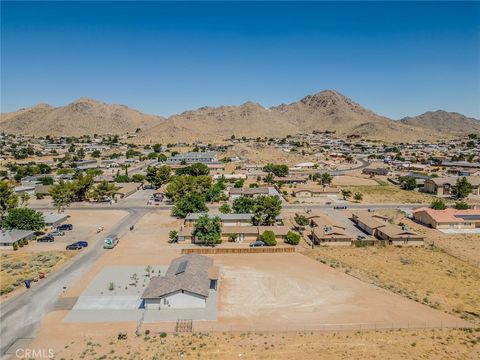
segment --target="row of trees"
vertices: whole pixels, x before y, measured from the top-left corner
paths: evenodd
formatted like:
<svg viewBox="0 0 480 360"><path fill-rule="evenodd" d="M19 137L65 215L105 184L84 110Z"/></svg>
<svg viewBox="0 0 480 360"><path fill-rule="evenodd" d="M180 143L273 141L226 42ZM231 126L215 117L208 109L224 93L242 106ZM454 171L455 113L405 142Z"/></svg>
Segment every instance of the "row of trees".
<svg viewBox="0 0 480 360"><path fill-rule="evenodd" d="M252 214L252 224L257 225L272 225L276 223L276 217L280 214L282 207L281 200L276 196L264 195L257 198L245 197L240 197L234 200L231 209L228 204L223 204L220 208L221 213L247 213Z"/></svg>

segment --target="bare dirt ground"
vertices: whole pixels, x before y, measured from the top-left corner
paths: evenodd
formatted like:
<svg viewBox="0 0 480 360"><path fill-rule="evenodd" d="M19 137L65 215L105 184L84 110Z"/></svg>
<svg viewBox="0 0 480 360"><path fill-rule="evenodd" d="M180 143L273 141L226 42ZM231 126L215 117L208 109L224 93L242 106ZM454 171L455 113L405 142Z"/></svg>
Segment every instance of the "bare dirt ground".
<svg viewBox="0 0 480 360"><path fill-rule="evenodd" d="M433 199L433 197L423 193L412 191L403 190L393 185L378 185L374 186L342 186L342 189L350 190L352 193L352 199L355 192L360 192L363 196L361 203L370 203L374 204L381 203L430 203Z"/></svg>
<svg viewBox="0 0 480 360"><path fill-rule="evenodd" d="M173 359L181 358L190 359L231 359L236 358L257 359L358 359L477 359L480 355L479 329L425 329L378 331L297 332L218 332L214 333L198 332L191 334L164 334L145 325L140 336L136 336L134 327L122 324L108 327L109 331L105 331L105 327L100 325L85 333L76 333L74 338L65 339L64 328L54 328L49 330L50 338L46 339L42 336L28 347L35 349L47 347L54 349L56 358L73 360L80 359ZM49 321L57 322L61 316L60 311L49 314ZM127 333L127 340L118 340L116 336L119 330Z"/></svg>
<svg viewBox="0 0 480 360"><path fill-rule="evenodd" d="M413 230L426 237L426 242L440 248L449 254L480 268L480 235L474 234L446 234L413 221L405 216L405 214L401 211L393 209L383 209L377 211L389 217L393 223L397 224L401 222L405 223Z"/></svg>
<svg viewBox="0 0 480 360"><path fill-rule="evenodd" d="M352 175L343 175L341 176L335 176L332 181L332 185L341 186L371 186L378 185L378 183L374 180L368 177L360 175L350 176Z"/></svg>
<svg viewBox="0 0 480 360"><path fill-rule="evenodd" d="M480 272L479 268L452 256L437 248L421 247L408 247L377 246L363 248L347 247L343 248L321 247L314 250L305 250L306 255L358 278L394 292L434 308L474 321L479 321L480 297L480 290L477 285L480 281Z"/></svg>

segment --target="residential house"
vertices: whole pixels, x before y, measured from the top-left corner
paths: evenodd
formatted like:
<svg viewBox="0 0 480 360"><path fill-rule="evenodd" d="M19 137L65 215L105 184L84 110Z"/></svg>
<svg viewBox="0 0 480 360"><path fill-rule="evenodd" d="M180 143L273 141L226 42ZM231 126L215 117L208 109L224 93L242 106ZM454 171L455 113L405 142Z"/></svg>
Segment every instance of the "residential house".
<svg viewBox="0 0 480 360"><path fill-rule="evenodd" d="M331 195L335 195L339 193L339 189L337 187L333 186L309 185L305 185L301 186L298 186L292 190L292 195L298 198L304 198L317 197Z"/></svg>
<svg viewBox="0 0 480 360"><path fill-rule="evenodd" d="M376 230L376 237L387 242L391 245L407 245L412 246L419 245L423 245L424 240L424 236L418 234L413 231L409 230L406 226L399 226L391 224L387 224L387 225L380 227Z"/></svg>
<svg viewBox="0 0 480 360"><path fill-rule="evenodd" d="M459 210L452 208L448 208L444 210L437 210L426 207L422 207L413 211L413 219L429 227L437 229L471 229L480 228L480 210L474 210L470 209L466 210Z"/></svg>
<svg viewBox="0 0 480 360"><path fill-rule="evenodd" d="M0 232L0 246L11 246L18 245L19 242L26 239L27 240L31 240L34 236L34 232L29 230L25 230L13 229L9 230L3 229Z"/></svg>
<svg viewBox="0 0 480 360"><path fill-rule="evenodd" d="M317 245L351 245L353 240L353 236L346 231L346 227L336 222L328 216L324 215L315 215L310 218L312 229L311 235L313 243Z"/></svg>
<svg viewBox="0 0 480 360"><path fill-rule="evenodd" d="M217 291L219 275L219 269L213 265L213 259L202 255L194 254L190 254L179 257L173 260L167 270L165 275L152 278L142 295L143 305L146 310L183 309L197 309L206 307L208 298L211 296L211 292Z"/></svg>
<svg viewBox="0 0 480 360"><path fill-rule="evenodd" d="M452 186L456 184L457 180L461 179L463 177L439 177L425 180L424 187L425 192L433 194L437 196L447 196L451 194L451 190ZM480 176L467 176L466 179L473 187L472 193L475 195L480 195Z"/></svg>

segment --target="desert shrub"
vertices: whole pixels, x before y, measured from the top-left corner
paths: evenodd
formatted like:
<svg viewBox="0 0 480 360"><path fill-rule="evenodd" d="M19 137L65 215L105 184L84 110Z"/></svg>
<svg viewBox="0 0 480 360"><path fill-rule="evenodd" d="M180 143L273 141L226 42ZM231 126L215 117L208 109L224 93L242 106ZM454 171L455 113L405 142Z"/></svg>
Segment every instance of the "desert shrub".
<svg viewBox="0 0 480 360"><path fill-rule="evenodd" d="M298 245L300 241L300 235L294 232L290 231L289 231L286 236L285 242L292 245Z"/></svg>
<svg viewBox="0 0 480 360"><path fill-rule="evenodd" d="M275 236L275 234L270 230L265 230L261 236L261 240L268 246L275 246L277 243Z"/></svg>

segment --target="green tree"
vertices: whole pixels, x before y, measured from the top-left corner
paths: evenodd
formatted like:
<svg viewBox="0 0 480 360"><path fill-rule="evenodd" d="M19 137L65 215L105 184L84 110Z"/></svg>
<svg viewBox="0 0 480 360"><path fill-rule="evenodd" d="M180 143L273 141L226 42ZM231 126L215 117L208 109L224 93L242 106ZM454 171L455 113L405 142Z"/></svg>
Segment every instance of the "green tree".
<svg viewBox="0 0 480 360"><path fill-rule="evenodd" d="M289 231L286 236L285 242L292 245L298 245L300 241L300 235L294 232L290 231Z"/></svg>
<svg viewBox="0 0 480 360"><path fill-rule="evenodd" d="M235 181L234 186L236 188L242 188L244 184L244 179L239 179Z"/></svg>
<svg viewBox="0 0 480 360"><path fill-rule="evenodd" d="M7 215L4 219L2 223L2 227L9 229L15 229L37 231L45 227L45 222L42 214L34 209L26 208L14 208L9 211Z"/></svg>
<svg viewBox="0 0 480 360"><path fill-rule="evenodd" d="M333 176L331 174L327 173L322 173L320 180L320 183L325 186L331 184L332 180L333 180Z"/></svg>
<svg viewBox="0 0 480 360"><path fill-rule="evenodd" d="M198 240L206 244L213 245L221 243L221 221L219 217L210 217L207 215L201 215L195 224L193 234L195 237L196 241Z"/></svg>
<svg viewBox="0 0 480 360"><path fill-rule="evenodd" d="M89 193L89 198L90 198L96 201L101 201L109 199L111 199L115 196L117 189L115 185L110 183L105 180L104 180L92 188Z"/></svg>
<svg viewBox="0 0 480 360"><path fill-rule="evenodd" d="M22 207L24 207L28 205L28 201L30 200L30 196L27 192L23 192L20 196L20 202Z"/></svg>
<svg viewBox="0 0 480 360"><path fill-rule="evenodd" d="M133 176L132 174L131 181L133 182L140 183L144 182L146 178L145 175L141 174L134 174Z"/></svg>
<svg viewBox="0 0 480 360"><path fill-rule="evenodd" d="M417 183L415 178L411 177L403 177L400 179L401 183L401 188L405 190L413 190L417 187Z"/></svg>
<svg viewBox="0 0 480 360"><path fill-rule="evenodd" d="M265 195L267 196L261 196L256 199L256 202L253 210L254 214L252 218L252 223L255 225L275 225L277 216L280 214L282 206L281 205L281 200L276 196Z"/></svg>
<svg viewBox="0 0 480 360"><path fill-rule="evenodd" d="M350 197L352 196L352 194L351 190L345 189L341 189L341 192L344 200L345 200Z"/></svg>
<svg viewBox="0 0 480 360"><path fill-rule="evenodd" d="M430 206L432 209L439 210L445 210L447 207L444 200L440 199L436 199L434 200L433 200Z"/></svg>
<svg viewBox="0 0 480 360"><path fill-rule="evenodd" d="M150 166L147 168L146 177L145 177L148 182L155 186L159 187L165 184L170 180L171 169L168 165L164 165L159 167Z"/></svg>
<svg viewBox="0 0 480 360"><path fill-rule="evenodd" d="M83 173L79 173L76 178L76 180L72 183L74 191L74 200L78 201L82 201L86 200L86 196L87 194L94 182L93 180L93 176L90 174L84 175Z"/></svg>
<svg viewBox="0 0 480 360"><path fill-rule="evenodd" d="M225 203L221 205L219 209L220 213L224 214L228 214L231 213L231 209L229 205L226 203Z"/></svg>
<svg viewBox="0 0 480 360"><path fill-rule="evenodd" d="M354 200L358 201L362 201L363 199L363 194L359 192L356 192L354 195Z"/></svg>
<svg viewBox="0 0 480 360"><path fill-rule="evenodd" d="M246 197L239 197L234 200L232 205L234 213L253 213L254 207L256 203L255 199L254 198Z"/></svg>
<svg viewBox="0 0 480 360"><path fill-rule="evenodd" d="M92 150L91 156L94 158L99 158L101 154L102 153L98 150L94 150L93 152Z"/></svg>
<svg viewBox="0 0 480 360"><path fill-rule="evenodd" d="M156 153L160 153L162 148L162 145L160 144L154 144L153 147L154 152Z"/></svg>
<svg viewBox="0 0 480 360"><path fill-rule="evenodd" d="M264 172L273 173L275 176L280 177L284 177L288 175L289 171L288 166L283 164L274 164L270 163L263 167Z"/></svg>
<svg viewBox="0 0 480 360"><path fill-rule="evenodd" d="M261 240L268 246L275 246L277 243L275 235L272 230L265 230L262 234L261 236Z"/></svg>
<svg viewBox="0 0 480 360"><path fill-rule="evenodd" d="M169 238L170 242L176 242L178 238L178 232L175 230L171 230L169 233Z"/></svg>
<svg viewBox="0 0 480 360"><path fill-rule="evenodd" d="M159 153L157 160L158 158L158 162L165 162L167 160L167 156L165 154L161 153L160 155Z"/></svg>
<svg viewBox="0 0 480 360"><path fill-rule="evenodd" d="M60 180L58 184L50 188L49 192L51 197L52 197L53 203L56 208L58 212L60 212L70 205L73 200L75 195L75 191L72 183L67 183L63 180Z"/></svg>
<svg viewBox="0 0 480 360"><path fill-rule="evenodd" d="M470 207L467 203L463 201L459 201L458 203L457 201L453 207L458 210L465 210L470 209Z"/></svg>
<svg viewBox="0 0 480 360"><path fill-rule="evenodd" d="M180 176L176 176L172 177L166 189L166 197L174 201L180 198L189 193L195 192L201 195L205 198L207 193L210 189L212 185L212 178L209 176L197 176L184 175Z"/></svg>
<svg viewBox="0 0 480 360"><path fill-rule="evenodd" d="M0 204L1 218L3 218L4 214L11 209L16 208L18 205L18 198L14 191L9 185L7 181L0 181Z"/></svg>
<svg viewBox="0 0 480 360"><path fill-rule="evenodd" d="M38 178L38 181L43 185L52 185L54 184L54 180L53 177L47 176L42 177Z"/></svg>
<svg viewBox="0 0 480 360"><path fill-rule="evenodd" d="M206 165L202 163L194 163L194 164L182 168L178 168L175 173L177 175L187 175L196 176L209 175L210 171L210 170L207 165Z"/></svg>
<svg viewBox="0 0 480 360"><path fill-rule="evenodd" d="M473 188L473 187L468 181L465 176L460 179L457 179L457 180L456 184L452 186L451 191L452 194L459 199L463 199L467 197L472 192Z"/></svg>
<svg viewBox="0 0 480 360"><path fill-rule="evenodd" d="M80 159L84 159L85 157L85 152L83 148L80 148L76 153L78 158Z"/></svg>
<svg viewBox="0 0 480 360"><path fill-rule="evenodd" d="M294 218L295 222L299 225L301 226L305 226L309 225L309 219L303 215L299 214L296 214Z"/></svg>
<svg viewBox="0 0 480 360"><path fill-rule="evenodd" d="M180 217L184 218L190 213L195 213L208 211L206 204L205 198L200 194L195 192L191 192L183 195L176 199L172 210L172 214Z"/></svg>
<svg viewBox="0 0 480 360"><path fill-rule="evenodd" d="M274 180L274 176L273 173L269 173L265 176L264 181L268 184L273 184Z"/></svg>

